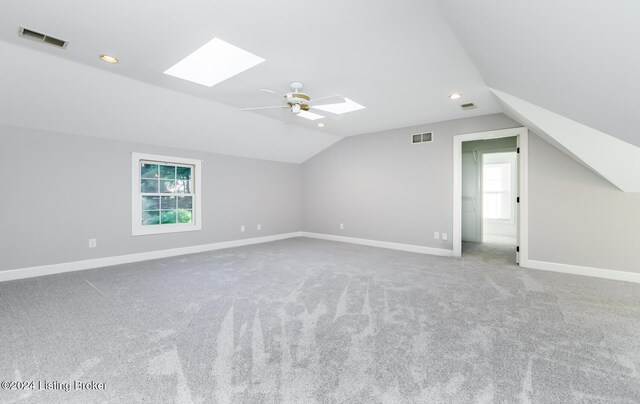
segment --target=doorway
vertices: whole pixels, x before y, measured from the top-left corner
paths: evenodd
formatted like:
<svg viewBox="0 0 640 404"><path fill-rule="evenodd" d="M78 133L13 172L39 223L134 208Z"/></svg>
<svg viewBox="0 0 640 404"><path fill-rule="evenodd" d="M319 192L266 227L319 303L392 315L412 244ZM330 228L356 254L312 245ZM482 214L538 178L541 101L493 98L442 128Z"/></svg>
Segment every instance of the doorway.
<svg viewBox="0 0 640 404"><path fill-rule="evenodd" d="M454 255L459 257L467 253L499 256L503 257L510 263L519 263L523 265L527 258L527 131L524 127L511 129L476 133L454 136L454 212L453 243Z"/></svg>

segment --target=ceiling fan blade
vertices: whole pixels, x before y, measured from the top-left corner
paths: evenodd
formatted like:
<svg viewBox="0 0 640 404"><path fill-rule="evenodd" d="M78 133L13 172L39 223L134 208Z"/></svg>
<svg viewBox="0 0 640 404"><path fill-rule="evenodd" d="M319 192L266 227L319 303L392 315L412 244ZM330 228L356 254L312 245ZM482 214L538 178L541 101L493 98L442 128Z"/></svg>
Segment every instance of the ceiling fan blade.
<svg viewBox="0 0 640 404"><path fill-rule="evenodd" d="M261 89L260 91L278 98L281 101L285 99L286 98L282 95L274 91L265 89Z"/></svg>
<svg viewBox="0 0 640 404"><path fill-rule="evenodd" d="M317 98L312 99L311 102L312 106L317 106L342 103L346 102L346 100L343 96L339 95L332 95L334 96L329 96L325 97Z"/></svg>
<svg viewBox="0 0 640 404"><path fill-rule="evenodd" d="M258 107L241 109L239 110L243 111L259 110L268 109L276 109L289 108L291 107L284 105L286 106L276 106Z"/></svg>

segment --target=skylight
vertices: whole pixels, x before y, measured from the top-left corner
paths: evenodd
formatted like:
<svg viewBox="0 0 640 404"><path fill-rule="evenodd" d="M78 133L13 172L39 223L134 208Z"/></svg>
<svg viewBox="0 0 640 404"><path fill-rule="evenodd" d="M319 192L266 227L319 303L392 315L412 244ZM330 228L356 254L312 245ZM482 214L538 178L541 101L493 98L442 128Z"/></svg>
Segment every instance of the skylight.
<svg viewBox="0 0 640 404"><path fill-rule="evenodd" d="M307 119L311 120L315 120L324 118L324 116L307 111L301 111L296 115L298 116Z"/></svg>
<svg viewBox="0 0 640 404"><path fill-rule="evenodd" d="M363 109L367 108L366 107L355 102L349 98L345 98L345 102L341 103L321 105L313 107L317 109L336 114L342 114Z"/></svg>
<svg viewBox="0 0 640 404"><path fill-rule="evenodd" d="M202 46L173 66L164 72L165 74L210 87L253 67L265 61L266 60L228 43L218 38L214 38Z"/></svg>

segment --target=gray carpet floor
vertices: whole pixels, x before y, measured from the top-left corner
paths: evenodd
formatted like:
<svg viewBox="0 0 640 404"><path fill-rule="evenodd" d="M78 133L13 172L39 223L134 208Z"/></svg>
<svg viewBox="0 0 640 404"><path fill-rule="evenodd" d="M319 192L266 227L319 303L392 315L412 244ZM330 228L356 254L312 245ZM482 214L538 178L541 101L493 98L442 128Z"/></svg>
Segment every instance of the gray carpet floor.
<svg viewBox="0 0 640 404"><path fill-rule="evenodd" d="M640 285L517 268L507 247L466 244L462 260L302 238L295 239L133 264L0 283L0 380L64 382L105 382L105 390L74 391L44 390L0 391L0 402L147 403L546 403L640 403Z"/></svg>

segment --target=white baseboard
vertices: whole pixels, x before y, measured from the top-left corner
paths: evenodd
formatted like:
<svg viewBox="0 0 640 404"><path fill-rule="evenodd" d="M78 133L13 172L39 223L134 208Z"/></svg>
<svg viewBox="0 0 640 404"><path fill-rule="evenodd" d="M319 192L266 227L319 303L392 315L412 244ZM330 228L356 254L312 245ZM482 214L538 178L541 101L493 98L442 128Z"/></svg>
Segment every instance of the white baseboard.
<svg viewBox="0 0 640 404"><path fill-rule="evenodd" d="M548 262L532 260L528 260L521 262L521 268L535 269L563 273L601 278L606 279L631 282L640 283L640 273L589 267ZM449 257L453 257L453 251L444 249L397 243L349 237L318 233L306 232L301 232L300 236L305 237L335 241L356 244L397 250L425 254Z"/></svg>
<svg viewBox="0 0 640 404"><path fill-rule="evenodd" d="M631 282L636 283L640 283L640 273L598 268L574 265L532 260L527 260L526 264L522 266L531 269L535 269L556 272L600 278L614 280Z"/></svg>
<svg viewBox="0 0 640 404"><path fill-rule="evenodd" d="M349 237L318 233L306 232L301 232L301 236L305 237L328 240L361 245L384 248L410 252L449 257L453 257L453 251L451 250L421 246L406 244L365 239Z"/></svg>
<svg viewBox="0 0 640 404"><path fill-rule="evenodd" d="M214 243L185 247L94 259L0 271L0 282L67 272L83 270L143 261L216 250L274 241L297 237L305 237L349 243L417 253L449 257L453 256L453 251L444 249L405 244L309 232L292 232L268 236ZM520 264L524 268L534 269L614 280L640 283L640 273L556 263L533 260L529 260Z"/></svg>
<svg viewBox="0 0 640 404"><path fill-rule="evenodd" d="M193 246L131 254L56 264L23 268L0 271L0 282L67 272L83 270L163 258L209 251L268 242L302 236L302 232L293 232L268 236L221 242Z"/></svg>

